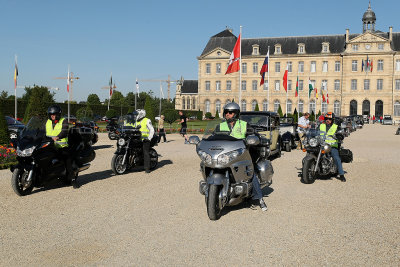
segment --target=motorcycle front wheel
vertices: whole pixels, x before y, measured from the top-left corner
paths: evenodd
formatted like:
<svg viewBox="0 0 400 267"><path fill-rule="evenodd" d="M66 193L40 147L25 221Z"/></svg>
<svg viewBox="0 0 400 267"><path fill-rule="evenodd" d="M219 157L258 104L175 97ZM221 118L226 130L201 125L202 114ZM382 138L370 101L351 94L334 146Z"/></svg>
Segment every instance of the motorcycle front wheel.
<svg viewBox="0 0 400 267"><path fill-rule="evenodd" d="M306 184L310 184L314 183L315 179L315 174L314 172L316 160L313 158L308 158L304 160L302 172L302 181Z"/></svg>
<svg viewBox="0 0 400 267"><path fill-rule="evenodd" d="M31 193L33 189L33 185L32 180L29 182L25 181L28 177L29 172L25 171L22 169L16 168L13 172L11 180L11 184L14 191L18 196L23 196L27 195Z"/></svg>
<svg viewBox="0 0 400 267"><path fill-rule="evenodd" d="M221 210L219 207L219 186L217 185L210 185L209 188L208 196L207 201L207 210L208 216L210 220L217 220L220 218L220 214Z"/></svg>
<svg viewBox="0 0 400 267"><path fill-rule="evenodd" d="M117 139L117 135L115 133L111 132L109 132L108 135L109 139L112 140L116 140Z"/></svg>
<svg viewBox="0 0 400 267"><path fill-rule="evenodd" d="M127 168L127 163L123 164L122 163L124 156L125 155L121 155L115 154L112 159L111 164L111 168L114 174L119 175L123 174L126 172Z"/></svg>

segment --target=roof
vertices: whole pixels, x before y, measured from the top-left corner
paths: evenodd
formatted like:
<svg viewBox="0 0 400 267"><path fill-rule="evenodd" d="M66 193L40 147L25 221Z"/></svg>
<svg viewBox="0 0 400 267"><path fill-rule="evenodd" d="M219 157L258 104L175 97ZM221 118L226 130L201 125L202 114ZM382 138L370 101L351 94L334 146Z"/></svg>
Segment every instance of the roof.
<svg viewBox="0 0 400 267"><path fill-rule="evenodd" d="M236 42L237 38L236 36L232 34L230 30L227 29L211 37L209 41L203 51L201 55L202 56L206 54L219 47L228 51L232 51L233 48Z"/></svg>
<svg viewBox="0 0 400 267"><path fill-rule="evenodd" d="M181 87L181 93L184 94L197 94L198 92L198 80L184 80L183 85Z"/></svg>

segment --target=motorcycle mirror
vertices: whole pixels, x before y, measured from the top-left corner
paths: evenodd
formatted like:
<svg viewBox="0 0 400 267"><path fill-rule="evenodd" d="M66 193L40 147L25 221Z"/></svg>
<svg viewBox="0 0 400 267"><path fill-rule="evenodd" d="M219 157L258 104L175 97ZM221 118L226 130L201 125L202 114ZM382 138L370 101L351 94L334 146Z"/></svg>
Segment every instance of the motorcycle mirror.
<svg viewBox="0 0 400 267"><path fill-rule="evenodd" d="M246 142L249 145L257 146L256 145L260 144L260 138L258 136L254 135L249 135L248 137L247 135Z"/></svg>
<svg viewBox="0 0 400 267"><path fill-rule="evenodd" d="M200 141L199 137L197 136L190 136L189 138L189 142L190 144L194 144L197 145Z"/></svg>

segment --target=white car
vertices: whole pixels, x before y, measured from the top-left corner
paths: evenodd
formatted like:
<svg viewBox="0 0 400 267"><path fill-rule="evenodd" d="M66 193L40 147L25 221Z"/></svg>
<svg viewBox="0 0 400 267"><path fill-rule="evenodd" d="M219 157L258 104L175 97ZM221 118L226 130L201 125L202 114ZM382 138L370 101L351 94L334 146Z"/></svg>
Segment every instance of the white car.
<svg viewBox="0 0 400 267"><path fill-rule="evenodd" d="M393 125L393 121L391 116L389 115L384 115L382 123L384 125Z"/></svg>

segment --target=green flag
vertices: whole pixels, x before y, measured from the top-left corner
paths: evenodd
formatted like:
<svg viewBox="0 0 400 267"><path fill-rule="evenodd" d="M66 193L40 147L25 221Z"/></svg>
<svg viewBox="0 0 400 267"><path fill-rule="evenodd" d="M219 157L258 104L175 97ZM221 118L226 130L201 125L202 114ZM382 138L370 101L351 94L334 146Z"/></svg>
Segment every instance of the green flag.
<svg viewBox="0 0 400 267"><path fill-rule="evenodd" d="M311 93L314 89L310 79L309 80L309 98L311 95Z"/></svg>

